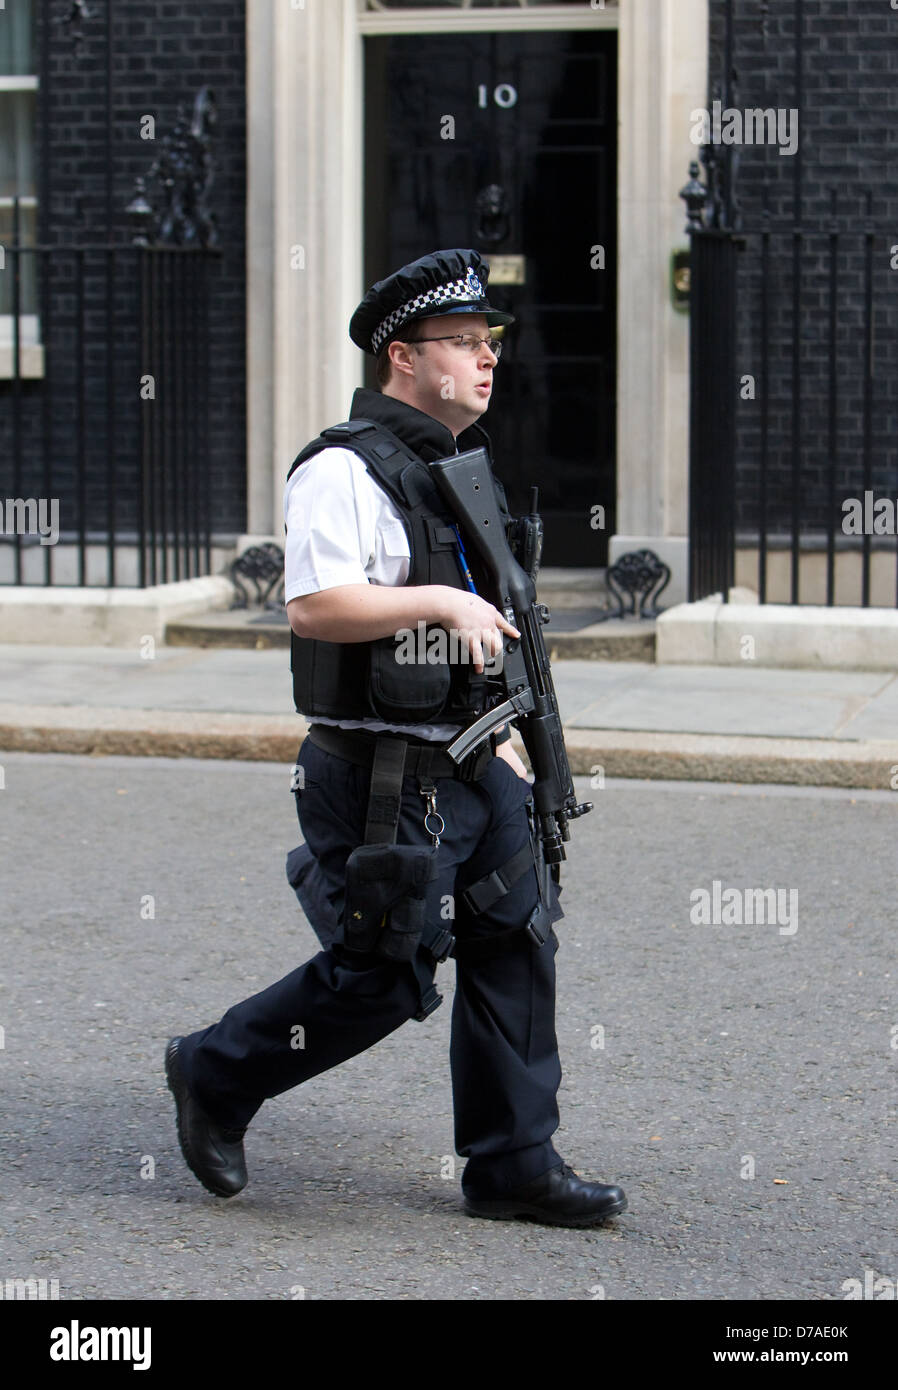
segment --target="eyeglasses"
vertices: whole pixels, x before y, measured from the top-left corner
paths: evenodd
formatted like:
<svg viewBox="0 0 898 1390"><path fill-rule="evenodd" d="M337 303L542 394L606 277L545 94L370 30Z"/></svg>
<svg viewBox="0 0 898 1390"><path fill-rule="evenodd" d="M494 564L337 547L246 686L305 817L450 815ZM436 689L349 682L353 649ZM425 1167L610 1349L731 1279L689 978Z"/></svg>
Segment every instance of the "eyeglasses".
<svg viewBox="0 0 898 1390"><path fill-rule="evenodd" d="M410 345L438 341L450 341L455 343L464 351L472 356L478 353L482 344L486 343L497 360L502 356L503 340L494 336L481 337L469 331L456 334L439 337L410 340Z"/></svg>

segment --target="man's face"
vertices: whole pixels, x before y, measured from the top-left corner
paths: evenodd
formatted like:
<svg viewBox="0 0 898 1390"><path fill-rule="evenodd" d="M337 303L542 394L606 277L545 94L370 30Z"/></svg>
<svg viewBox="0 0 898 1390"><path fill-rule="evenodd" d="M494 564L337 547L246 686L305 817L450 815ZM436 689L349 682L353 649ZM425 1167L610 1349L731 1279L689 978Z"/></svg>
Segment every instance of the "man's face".
<svg viewBox="0 0 898 1390"><path fill-rule="evenodd" d="M474 354L450 338L452 334L471 333L485 340L490 333L485 315L461 313L422 319L415 325L419 342L404 350L393 361L393 369L387 391L435 418L457 434L476 421L488 408L492 390L492 375L497 359L487 342L482 343Z"/></svg>

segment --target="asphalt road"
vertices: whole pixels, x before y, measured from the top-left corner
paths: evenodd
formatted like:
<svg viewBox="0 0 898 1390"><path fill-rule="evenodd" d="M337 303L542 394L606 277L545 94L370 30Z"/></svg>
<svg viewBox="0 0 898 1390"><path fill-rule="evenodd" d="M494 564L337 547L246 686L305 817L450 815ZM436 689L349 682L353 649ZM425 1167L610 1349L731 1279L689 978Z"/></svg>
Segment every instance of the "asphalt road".
<svg viewBox="0 0 898 1390"><path fill-rule="evenodd" d="M411 1022L370 1052L263 1106L246 1139L250 1186L227 1203L205 1193L182 1164L161 1063L165 1039L215 1020L230 1004L281 976L317 949L315 939L284 879L283 860L299 837L287 769L267 764L1 755L0 838L3 1232L0 1277L58 1279L61 1298L192 1299L844 1299L844 1280L898 1277L895 1094L898 1042L895 952L898 794L619 781L590 792L587 778L575 780L597 809L572 827L560 931L558 1035L564 1071L558 1149L582 1175L624 1184L631 1210L608 1228L580 1231L466 1218L454 1176L448 1035L453 966L438 971L447 1002L424 1025ZM782 889L780 918L763 924L693 923L695 895L720 888Z"/></svg>

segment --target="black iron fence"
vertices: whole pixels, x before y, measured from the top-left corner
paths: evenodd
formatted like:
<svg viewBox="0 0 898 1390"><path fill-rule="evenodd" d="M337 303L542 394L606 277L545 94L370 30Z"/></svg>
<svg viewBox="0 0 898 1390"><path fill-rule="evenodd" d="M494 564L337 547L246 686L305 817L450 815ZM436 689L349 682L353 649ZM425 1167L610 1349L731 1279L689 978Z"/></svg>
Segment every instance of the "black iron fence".
<svg viewBox="0 0 898 1390"><path fill-rule="evenodd" d="M216 415L216 378L210 363L210 301L222 252L209 194L214 180L212 137L217 117L214 92L204 85L165 133L141 128L139 143L129 119L134 106L118 97L132 61L123 6L32 6L24 0L0 47L0 64L37 94L35 102L17 107L17 140L4 165L0 215L0 584L140 586L195 577L210 572L210 416ZM77 134L85 145L84 158L72 156ZM68 82L77 97L66 101Z"/></svg>
<svg viewBox="0 0 898 1390"><path fill-rule="evenodd" d="M210 374L208 317L211 267L221 253L200 247L88 244L78 246L21 244L16 207L12 242L4 248L5 321L10 325L0 386L0 445L3 521L0 527L0 583L141 586L210 573L210 470L209 451Z"/></svg>
<svg viewBox="0 0 898 1390"><path fill-rule="evenodd" d="M806 34L809 18L802 0L777 10L720 0L715 4L709 110L745 122L746 138L703 145L704 182L695 163L682 195L687 205L690 240L690 600L720 592L725 600L734 581L755 589L761 602L896 606L898 599L898 268L894 181L864 186L860 159L879 160L876 132L885 115L855 93L870 130L856 123L841 139L837 90L824 106L808 87L806 67L820 56ZM850 43L863 41L860 29L843 52L862 88L875 66L851 55ZM738 95L740 44L752 90L765 95L758 107ZM788 159L774 145L790 123L796 128Z"/></svg>
<svg viewBox="0 0 898 1390"><path fill-rule="evenodd" d="M779 550L788 552L788 602L801 603L810 580L802 584L801 556L819 556L822 570L813 595L830 606L838 602L898 604L898 539L895 524L874 530L864 499L882 499L893 508L898 495L894 426L894 363L876 345L894 344L898 330L898 306L889 237L874 226L874 193L865 191L861 208L844 208L832 190L829 216L814 226L777 225L768 213L760 230L750 235L742 274L746 311L743 338L755 337L761 369L756 401L738 396L741 434L758 463L755 495L743 496L739 510L746 524L736 538L757 545L757 587L762 603L769 596L771 562ZM776 351L770 339L777 315L788 316L789 335ZM852 556L851 573L837 578L837 559ZM876 601L873 592L873 556L877 556L881 572ZM788 437L777 452L770 441L781 432ZM788 432L774 429L777 416L788 421ZM889 594L882 581L888 571L891 582Z"/></svg>
<svg viewBox="0 0 898 1390"><path fill-rule="evenodd" d="M898 604L898 442L894 436L895 380L887 349L898 337L898 314L892 238L872 225L873 194L868 193L861 218L845 216L833 191L829 223L801 228L765 217L760 228L734 231L691 225L690 598L728 592L736 579L736 551L742 551L741 580L757 591L760 601ZM699 185L688 185L695 218L700 210ZM815 573L807 565L812 555L820 559ZM880 567L874 595L874 562Z"/></svg>
<svg viewBox="0 0 898 1390"><path fill-rule="evenodd" d="M735 435L735 337L737 240L730 232L692 227L690 262L690 388L689 601L720 591L726 600L734 579ZM696 179L698 165L692 165L691 210L696 217L705 197Z"/></svg>

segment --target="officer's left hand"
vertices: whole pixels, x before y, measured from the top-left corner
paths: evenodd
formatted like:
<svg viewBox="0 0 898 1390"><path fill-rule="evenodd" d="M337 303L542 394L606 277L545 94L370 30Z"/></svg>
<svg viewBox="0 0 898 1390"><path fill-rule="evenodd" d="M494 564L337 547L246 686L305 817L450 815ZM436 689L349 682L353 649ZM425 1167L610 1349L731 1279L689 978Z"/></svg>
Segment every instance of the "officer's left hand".
<svg viewBox="0 0 898 1390"><path fill-rule="evenodd" d="M528 771L525 765L513 747L511 739L499 744L496 750L496 755L505 759L516 773L525 780L528 780Z"/></svg>

